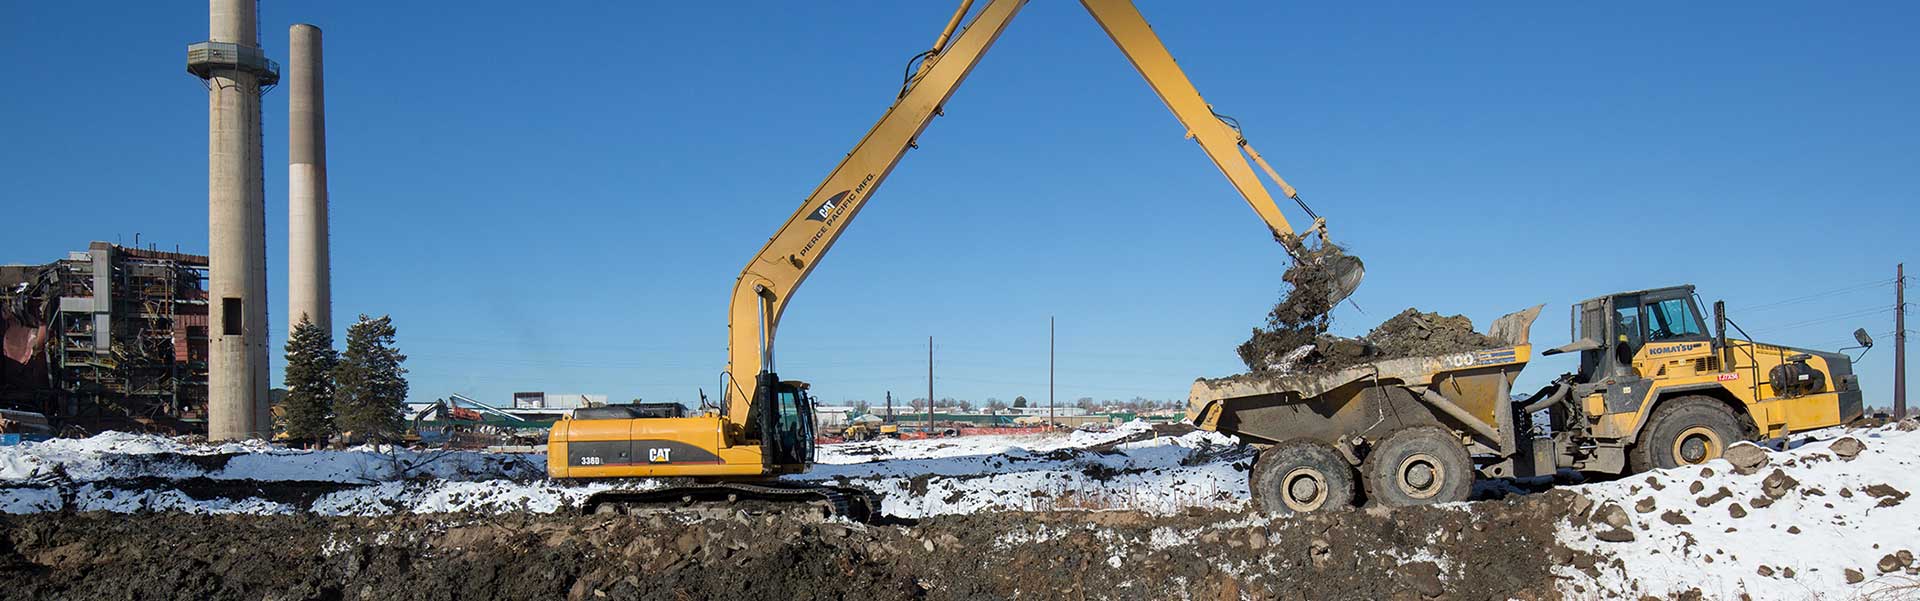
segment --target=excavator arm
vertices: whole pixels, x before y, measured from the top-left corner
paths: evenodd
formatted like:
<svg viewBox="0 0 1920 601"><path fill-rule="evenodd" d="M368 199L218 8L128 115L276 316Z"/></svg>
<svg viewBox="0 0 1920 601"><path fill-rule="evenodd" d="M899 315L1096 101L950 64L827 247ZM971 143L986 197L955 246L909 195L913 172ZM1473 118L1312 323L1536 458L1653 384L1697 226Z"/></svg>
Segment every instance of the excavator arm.
<svg viewBox="0 0 1920 601"><path fill-rule="evenodd" d="M991 0L955 38L953 32L971 8L972 0L964 0L891 107L744 268L733 291L729 316L729 355L723 407L729 427L757 429L747 425L757 397L767 393L755 385L771 383L774 370L774 340L781 316L793 294L860 211L948 99L1028 0ZM1084 7L1096 19L1205 152L1268 227L1276 240L1298 261L1316 257L1282 213L1249 162L1257 163L1288 197L1298 202L1298 194L1251 148L1239 131L1212 111L1130 0L1081 0ZM1307 211L1315 219L1310 229L1326 242L1325 222ZM1348 269L1351 282L1357 285L1359 265L1355 260ZM723 440L739 440L741 431L721 436Z"/></svg>

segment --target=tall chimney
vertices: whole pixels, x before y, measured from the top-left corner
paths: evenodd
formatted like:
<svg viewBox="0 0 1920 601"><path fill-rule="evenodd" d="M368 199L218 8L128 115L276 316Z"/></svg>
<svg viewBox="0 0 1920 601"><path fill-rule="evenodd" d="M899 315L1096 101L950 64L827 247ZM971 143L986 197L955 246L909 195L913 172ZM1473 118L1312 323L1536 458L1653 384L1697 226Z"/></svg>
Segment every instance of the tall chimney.
<svg viewBox="0 0 1920 601"><path fill-rule="evenodd" d="M278 66L266 58L258 43L256 0L210 0L210 40L189 46L188 71L204 80L209 96L209 266L210 328L208 434L212 440L233 440L268 436L271 426L267 393L268 386L264 185L263 180L260 99L263 89L279 82Z"/></svg>
<svg viewBox="0 0 1920 601"><path fill-rule="evenodd" d="M304 319L331 334L329 232L321 29L308 23L291 26L288 69L289 119L289 211L288 333Z"/></svg>

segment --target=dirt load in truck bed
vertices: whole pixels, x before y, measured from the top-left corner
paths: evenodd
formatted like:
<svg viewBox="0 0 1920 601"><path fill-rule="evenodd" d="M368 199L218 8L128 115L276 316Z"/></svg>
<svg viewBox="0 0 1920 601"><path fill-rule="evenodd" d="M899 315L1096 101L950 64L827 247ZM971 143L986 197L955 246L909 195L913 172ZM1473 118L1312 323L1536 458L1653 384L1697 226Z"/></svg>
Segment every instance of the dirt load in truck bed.
<svg viewBox="0 0 1920 601"><path fill-rule="evenodd" d="M1461 315L1446 316L1409 307L1359 338L1347 338L1325 334L1325 318L1304 328L1270 320L1268 328L1255 330L1252 337L1238 348L1252 375L1275 375L1328 373L1356 365L1392 359L1440 355L1454 352L1497 348L1508 345L1475 330L1471 320Z"/></svg>

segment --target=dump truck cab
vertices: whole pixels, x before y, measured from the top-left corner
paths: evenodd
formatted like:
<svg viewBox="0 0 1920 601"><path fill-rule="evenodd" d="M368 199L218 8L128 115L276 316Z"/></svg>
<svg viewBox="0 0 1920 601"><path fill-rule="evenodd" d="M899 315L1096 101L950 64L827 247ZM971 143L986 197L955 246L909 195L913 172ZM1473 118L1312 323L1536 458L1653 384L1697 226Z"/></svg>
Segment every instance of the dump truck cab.
<svg viewBox="0 0 1920 601"><path fill-rule="evenodd" d="M1771 438L1803 430L1838 425L1862 415L1862 397L1847 355L1729 338L1723 303L1718 305L1710 323L1692 285L1616 293L1579 302L1572 307L1571 343L1544 353L1579 352L1579 369L1564 380L1571 402L1552 407L1554 430L1570 432L1590 449L1566 458L1577 470L1616 473L1700 463L1717 458L1727 445L1739 440Z"/></svg>

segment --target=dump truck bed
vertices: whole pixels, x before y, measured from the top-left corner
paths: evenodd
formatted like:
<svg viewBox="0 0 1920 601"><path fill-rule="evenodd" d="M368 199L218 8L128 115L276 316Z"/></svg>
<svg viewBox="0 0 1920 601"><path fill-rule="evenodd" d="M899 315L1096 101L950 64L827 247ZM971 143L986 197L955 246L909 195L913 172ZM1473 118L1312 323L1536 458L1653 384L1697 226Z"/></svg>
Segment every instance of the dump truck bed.
<svg viewBox="0 0 1920 601"><path fill-rule="evenodd" d="M1376 361L1329 372L1246 374L1226 378L1197 380L1190 389L1188 419L1202 429L1237 435L1255 442L1274 442L1302 438L1332 442L1354 435L1364 436L1416 425L1442 423L1470 432L1498 432L1511 384L1532 355L1527 332L1540 310L1538 306L1497 319L1486 334L1511 346Z"/></svg>

